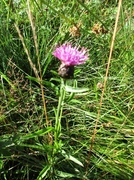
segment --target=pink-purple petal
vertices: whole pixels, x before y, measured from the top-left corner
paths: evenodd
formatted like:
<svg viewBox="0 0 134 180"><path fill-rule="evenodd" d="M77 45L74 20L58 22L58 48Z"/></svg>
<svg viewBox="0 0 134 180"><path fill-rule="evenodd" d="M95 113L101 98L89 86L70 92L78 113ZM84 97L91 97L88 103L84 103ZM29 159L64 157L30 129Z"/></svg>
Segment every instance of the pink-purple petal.
<svg viewBox="0 0 134 180"><path fill-rule="evenodd" d="M53 55L57 58L63 63L67 66L73 66L82 64L88 59L88 55L86 50L87 49L83 48L80 50L78 50L78 47L72 47L72 45L70 44L64 44L58 47L54 50Z"/></svg>

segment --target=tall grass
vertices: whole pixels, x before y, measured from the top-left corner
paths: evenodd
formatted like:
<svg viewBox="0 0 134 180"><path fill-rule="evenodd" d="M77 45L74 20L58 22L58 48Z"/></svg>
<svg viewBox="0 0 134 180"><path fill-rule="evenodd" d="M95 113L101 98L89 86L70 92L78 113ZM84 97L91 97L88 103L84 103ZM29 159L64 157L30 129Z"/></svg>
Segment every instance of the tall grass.
<svg viewBox="0 0 134 180"><path fill-rule="evenodd" d="M134 139L133 123L134 111L133 78L134 60L133 45L134 39L133 2L125 0L123 1L82 1L78 0L68 1L61 1L57 0L51 1L23 1L8 1L4 0L0 2L0 30L1 34L0 41L1 45L0 52L1 61L0 66L0 74L1 78L0 91L0 152L1 156L0 161L0 179L36 180L51 179L57 180L68 179L72 180L78 179L82 180L99 179L128 179L132 180L134 177L134 165L133 155L134 147L133 143ZM60 62L52 56L52 52L56 44L70 42L75 45L87 47L90 58L85 64L75 68L75 78L66 82L58 76L57 70Z"/></svg>

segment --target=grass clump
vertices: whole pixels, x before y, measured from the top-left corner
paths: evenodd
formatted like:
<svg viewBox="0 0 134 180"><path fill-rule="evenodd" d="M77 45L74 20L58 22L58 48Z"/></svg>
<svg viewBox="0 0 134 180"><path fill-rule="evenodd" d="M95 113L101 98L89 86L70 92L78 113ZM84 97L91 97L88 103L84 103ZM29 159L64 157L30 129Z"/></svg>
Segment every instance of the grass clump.
<svg viewBox="0 0 134 180"><path fill-rule="evenodd" d="M0 53L1 60L0 67L0 74L1 78L0 91L0 179L5 180L11 179L22 180L27 179L36 180L51 179L58 180L67 179L74 180L78 179L82 180L99 179L125 179L132 180L134 177L134 165L133 155L134 147L133 143L134 139L133 122L134 110L133 80L134 60L133 45L134 39L133 2L125 0L113 1L82 1L78 0L68 1L18 1L15 0L9 1L4 0L0 2L1 9L0 12L0 29L1 35L0 40L1 44ZM74 46L84 47L88 50L90 58L84 65L78 66L75 69L74 79L71 79L66 82L60 78L57 72L59 65L59 61L51 55L56 44L62 44L66 42L71 42Z"/></svg>

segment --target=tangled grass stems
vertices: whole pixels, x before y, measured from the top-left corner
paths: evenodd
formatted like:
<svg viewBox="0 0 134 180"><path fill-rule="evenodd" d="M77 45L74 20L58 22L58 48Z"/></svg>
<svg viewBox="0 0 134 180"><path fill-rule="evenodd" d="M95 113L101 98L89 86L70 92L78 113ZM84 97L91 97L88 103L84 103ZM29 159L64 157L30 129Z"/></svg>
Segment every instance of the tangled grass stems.
<svg viewBox="0 0 134 180"><path fill-rule="evenodd" d="M46 125L47 127L49 126L49 122L47 114L46 102L44 90L42 83L42 75L41 68L40 64L39 51L37 40L36 29L33 21L32 14L30 8L30 2L31 1L27 0L28 12L27 11L28 16L31 26L33 34L34 41L36 52L38 66L40 75L38 75L38 71L36 67L32 61L32 59L31 59L27 48L25 44L23 36L22 37L21 32L18 26L16 25L18 24L14 24L17 31L20 39L21 41L26 54L27 54L28 59L29 63L35 74L36 78L37 78L40 85L41 92L42 96L42 100L44 109L44 113L46 121ZM48 135L48 140L51 145L52 143L52 137L49 133Z"/></svg>
<svg viewBox="0 0 134 180"><path fill-rule="evenodd" d="M134 170L133 165L133 100L134 100L133 89L134 56L133 51L133 24L132 1L123 0L118 26L118 30L114 44L114 50L110 61L107 79L104 78L106 71L109 48L112 38L116 15L118 2L110 1L106 1L102 4L101 0L95 1L63 1L54 0L50 2L28 1L12 1L9 3L5 1L0 2L2 9L0 12L1 24L1 46L0 50L1 58L0 71L1 79L0 94L1 92L0 119L0 146L1 158L0 179L14 179L18 180L31 179L67 179L71 180L78 179L114 179L132 179ZM61 93L60 78L57 72L59 63L52 55L52 48L59 40L62 44L68 41L78 46L83 46L90 51L90 57L85 66L77 67L75 70L74 75L77 86L81 89L83 86L88 88L87 93L81 93L77 91L74 96L74 88L71 88L73 83L71 79L65 87L66 93L65 101ZM102 93L105 89L99 116L91 154L89 161L88 169L81 165L86 164L90 146L93 135ZM43 128L47 126L42 99L42 95L40 83L43 83L44 92L47 108L48 123L49 127ZM14 21L21 33L24 44L14 29ZM63 63L60 72L67 69ZM71 28L76 30L74 34L70 33ZM51 135L52 139L48 139L48 132ZM33 64L30 66L30 57ZM106 86L102 83L106 80Z"/></svg>
<svg viewBox="0 0 134 180"><path fill-rule="evenodd" d="M100 99L98 111L96 120L94 129L91 141L91 144L89 150L87 161L86 167L86 171L85 176L86 176L88 172L88 168L90 161L91 154L92 152L95 139L97 133L97 129L100 116L101 112L102 104L103 100L106 87L107 80L108 78L108 74L110 66L111 58L112 58L112 54L114 46L114 43L116 36L117 29L119 17L120 15L120 11L122 3L122 0L119 0L118 3L118 8L116 17L114 29L111 43L109 55L108 61L107 65L106 72L104 80L103 88L102 89L102 93Z"/></svg>
<svg viewBox="0 0 134 180"><path fill-rule="evenodd" d="M42 74L40 62L39 53L39 49L37 40L36 29L34 23L32 14L30 8L30 1L28 0L27 1L28 13L27 11L28 16L31 26L33 34L34 41L36 52L38 66L40 75L39 79L41 91L43 104L44 108L44 112L46 121L47 128L49 126L49 122L47 114L46 102L45 97L44 89L42 83ZM53 143L51 142L50 142L51 144ZM51 137L50 134L49 136Z"/></svg>

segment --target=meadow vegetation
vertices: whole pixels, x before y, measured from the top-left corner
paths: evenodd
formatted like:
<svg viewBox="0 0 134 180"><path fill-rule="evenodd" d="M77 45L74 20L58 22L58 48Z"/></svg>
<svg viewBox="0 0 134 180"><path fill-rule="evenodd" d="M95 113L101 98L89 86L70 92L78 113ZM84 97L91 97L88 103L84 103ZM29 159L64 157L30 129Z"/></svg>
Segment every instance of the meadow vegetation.
<svg viewBox="0 0 134 180"><path fill-rule="evenodd" d="M102 180L134 180L134 5L133 0L104 0L26 0L1 0L0 3L0 97L0 179L3 180ZM56 73L61 62L52 55L55 45L64 43L69 42L76 46L85 47L89 54L89 60L84 64L75 67L75 71L74 78L68 80L64 83L62 78Z"/></svg>

